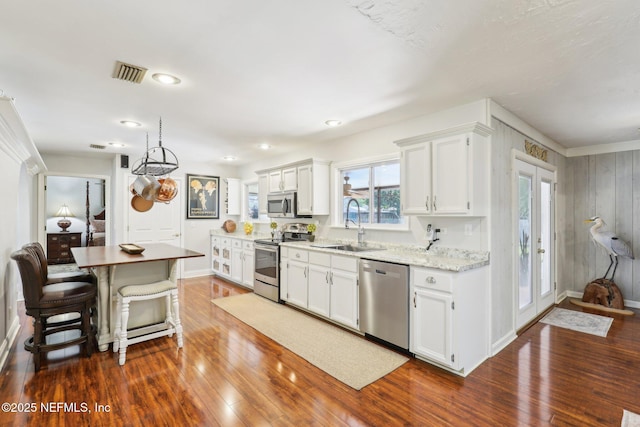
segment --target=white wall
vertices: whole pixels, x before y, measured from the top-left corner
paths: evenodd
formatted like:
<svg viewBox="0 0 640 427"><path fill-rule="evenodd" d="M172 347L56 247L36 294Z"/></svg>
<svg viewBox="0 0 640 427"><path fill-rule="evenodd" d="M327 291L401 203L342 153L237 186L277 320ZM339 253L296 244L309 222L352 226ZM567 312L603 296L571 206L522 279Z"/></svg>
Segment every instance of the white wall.
<svg viewBox="0 0 640 427"><path fill-rule="evenodd" d="M514 244L512 221L515 214L512 196L513 177L512 170L512 149L525 153L525 140L541 145L538 141L526 135L494 118L491 125L493 129L491 157L492 161L492 172L491 181L492 203L490 224L491 284L491 308L492 342L495 351L500 349L502 343L507 343L515 337L514 311L515 297L513 256ZM557 167L556 216L558 286L557 295L566 291L565 252L565 238L566 172L566 161L565 157L549 149L548 154L548 163Z"/></svg>
<svg viewBox="0 0 640 427"><path fill-rule="evenodd" d="M18 114L10 98L0 96L0 168L3 180L3 208L0 212L0 222L4 225L0 234L0 305L2 312L0 319L0 369L4 365L8 352L19 329L19 320L17 314L17 305L18 293L22 287L19 273L16 264L10 257L11 253L27 243L33 240L36 230L34 225L36 206L34 174L45 167Z"/></svg>

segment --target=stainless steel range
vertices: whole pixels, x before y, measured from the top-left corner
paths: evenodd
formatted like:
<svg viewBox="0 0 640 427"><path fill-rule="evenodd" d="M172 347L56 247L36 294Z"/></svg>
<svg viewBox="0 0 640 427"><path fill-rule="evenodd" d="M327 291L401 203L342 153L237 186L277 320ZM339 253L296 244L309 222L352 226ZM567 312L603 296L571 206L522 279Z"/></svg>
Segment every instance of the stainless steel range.
<svg viewBox="0 0 640 427"><path fill-rule="evenodd" d="M280 295L280 251L279 244L283 241L305 241L310 240L311 233L307 232L307 224L293 223L283 225L282 234L282 240L278 239L259 239L255 240L255 260L254 283L254 292L259 295L277 302L281 302Z"/></svg>

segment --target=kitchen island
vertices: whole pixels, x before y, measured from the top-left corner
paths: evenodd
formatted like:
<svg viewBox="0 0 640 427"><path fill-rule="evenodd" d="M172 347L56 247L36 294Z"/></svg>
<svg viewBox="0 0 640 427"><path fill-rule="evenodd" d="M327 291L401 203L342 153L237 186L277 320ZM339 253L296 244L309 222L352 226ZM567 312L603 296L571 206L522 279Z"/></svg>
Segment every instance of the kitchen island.
<svg viewBox="0 0 640 427"><path fill-rule="evenodd" d="M147 284L163 280L177 281L177 261L180 259L204 256L204 254L191 250L161 243L150 243L144 245L144 252L137 254L130 254L122 250L119 245L72 248L73 255L79 268L90 268L96 274L98 281L98 343L100 351L106 351L113 338L116 316L116 293L122 286ZM155 300L139 301L135 313L129 318L129 328L140 328L145 326L158 324L162 328L165 317L165 306L161 301Z"/></svg>

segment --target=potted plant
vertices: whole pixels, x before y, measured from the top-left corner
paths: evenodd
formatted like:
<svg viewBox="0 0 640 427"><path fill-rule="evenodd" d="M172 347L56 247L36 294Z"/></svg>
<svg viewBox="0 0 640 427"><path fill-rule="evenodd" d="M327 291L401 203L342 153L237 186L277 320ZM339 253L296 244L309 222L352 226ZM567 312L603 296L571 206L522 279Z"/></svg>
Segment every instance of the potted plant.
<svg viewBox="0 0 640 427"><path fill-rule="evenodd" d="M312 223L307 225L307 231L308 231L310 235L309 237L309 241L313 242L315 240L315 236L313 234L316 230L317 229L316 225Z"/></svg>
<svg viewBox="0 0 640 427"><path fill-rule="evenodd" d="M272 229L271 234L273 240L275 235L275 230L276 230L278 225L277 224L275 221L272 221L270 224L270 228Z"/></svg>

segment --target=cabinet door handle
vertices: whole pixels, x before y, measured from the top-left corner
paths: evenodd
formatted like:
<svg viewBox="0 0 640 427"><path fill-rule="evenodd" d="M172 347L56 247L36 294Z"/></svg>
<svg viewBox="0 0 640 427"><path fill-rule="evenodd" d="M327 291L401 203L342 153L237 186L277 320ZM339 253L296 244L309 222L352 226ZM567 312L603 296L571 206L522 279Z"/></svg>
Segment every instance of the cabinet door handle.
<svg viewBox="0 0 640 427"><path fill-rule="evenodd" d="M428 211L429 207L429 196L427 196L426 199L425 203L425 207Z"/></svg>
<svg viewBox="0 0 640 427"><path fill-rule="evenodd" d="M307 278L307 271L308 267L305 267L304 272L304 277Z"/></svg>
<svg viewBox="0 0 640 427"><path fill-rule="evenodd" d="M430 284L435 284L436 282L435 278L431 276L428 276L425 281Z"/></svg>
<svg viewBox="0 0 640 427"><path fill-rule="evenodd" d="M333 285L333 272L330 272L330 277L329 275L330 279L330 284Z"/></svg>
<svg viewBox="0 0 640 427"><path fill-rule="evenodd" d="M433 210L436 211L437 209L436 201L436 197L434 194L433 201Z"/></svg>
<svg viewBox="0 0 640 427"><path fill-rule="evenodd" d="M416 301L417 296L417 292L414 292L413 302L414 308L417 308Z"/></svg>
<svg viewBox="0 0 640 427"><path fill-rule="evenodd" d="M329 271L326 272L326 277L325 277L327 285L329 282Z"/></svg>

